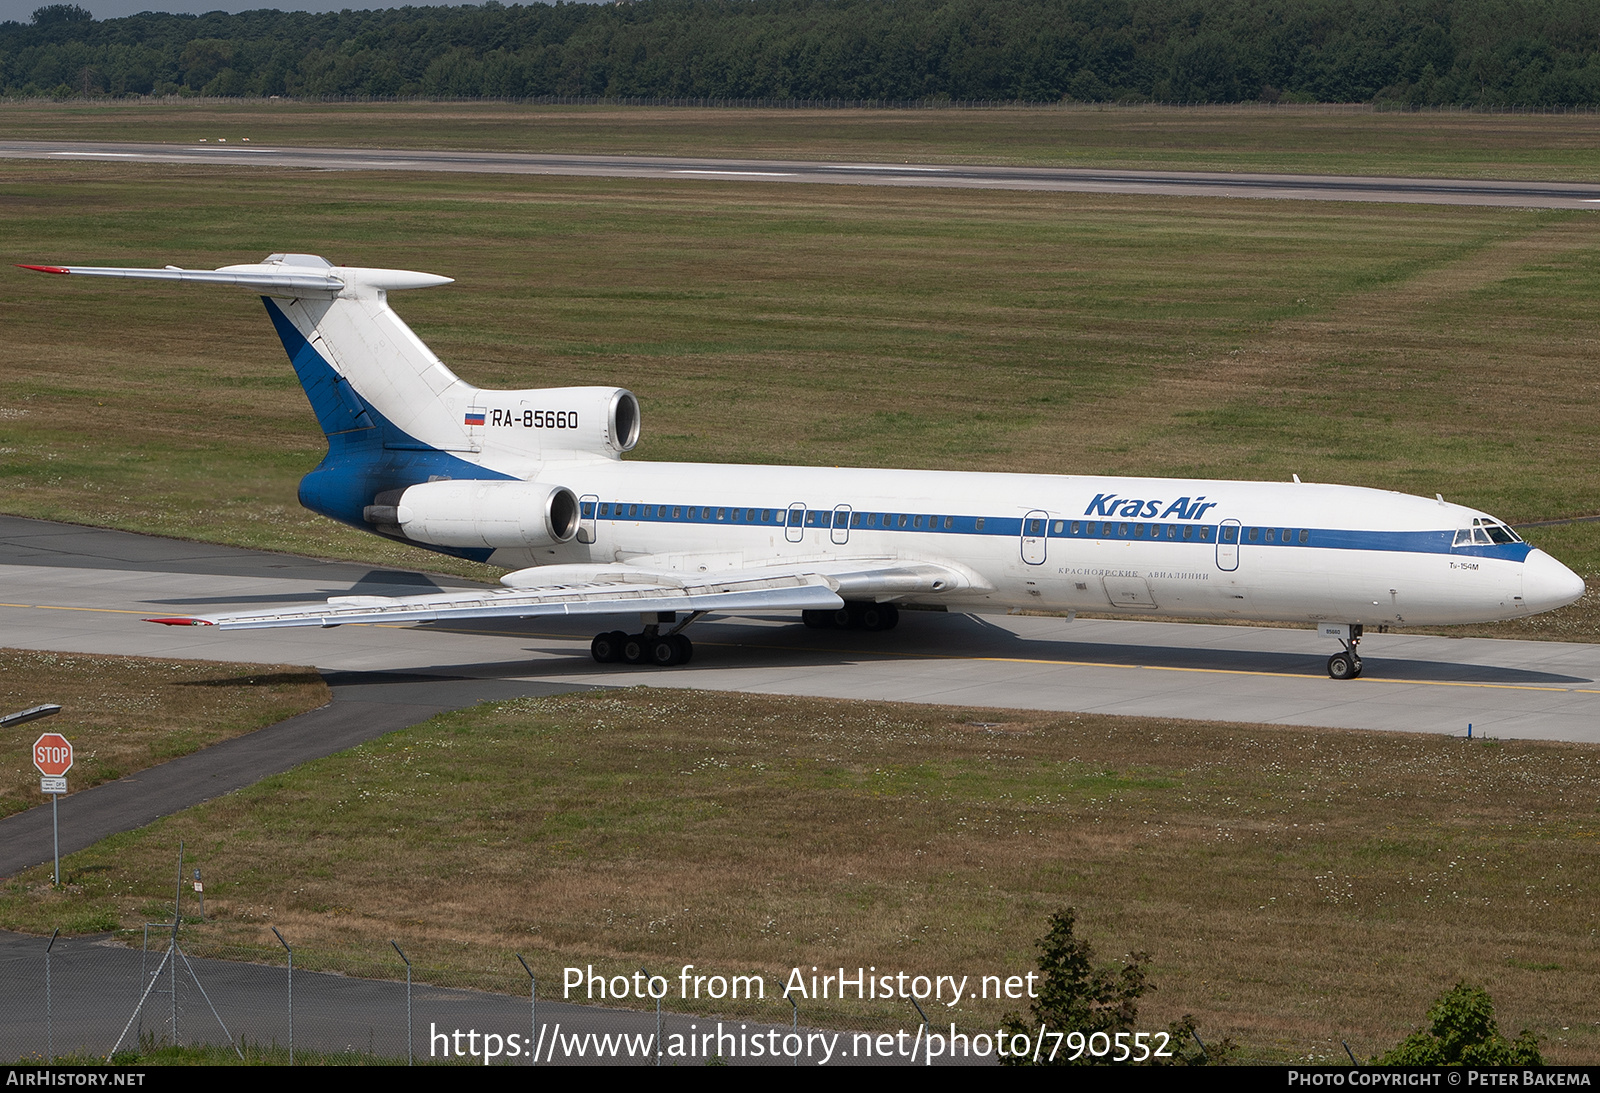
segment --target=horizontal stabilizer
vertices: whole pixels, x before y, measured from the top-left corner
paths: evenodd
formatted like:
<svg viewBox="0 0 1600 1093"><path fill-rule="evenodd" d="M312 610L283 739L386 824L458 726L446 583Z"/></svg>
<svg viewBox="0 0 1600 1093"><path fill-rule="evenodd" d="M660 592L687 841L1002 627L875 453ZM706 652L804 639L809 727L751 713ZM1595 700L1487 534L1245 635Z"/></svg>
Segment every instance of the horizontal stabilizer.
<svg viewBox="0 0 1600 1093"><path fill-rule="evenodd" d="M215 270L190 270L172 266L161 268L65 266L20 264L19 268L54 274L225 285L243 288L268 295L297 297L304 295L336 296L347 290L368 289L392 290L438 286L451 283L451 278L413 271L352 267L336 267L318 256L274 254L262 263L228 266Z"/></svg>
<svg viewBox="0 0 1600 1093"><path fill-rule="evenodd" d="M66 267L23 265L19 268L57 274L69 274L143 280L177 281L227 285L246 288L269 294L286 293L300 294L306 292L337 293L345 287L344 282L329 274L317 274L309 271L289 273L243 273L173 269L102 267Z"/></svg>

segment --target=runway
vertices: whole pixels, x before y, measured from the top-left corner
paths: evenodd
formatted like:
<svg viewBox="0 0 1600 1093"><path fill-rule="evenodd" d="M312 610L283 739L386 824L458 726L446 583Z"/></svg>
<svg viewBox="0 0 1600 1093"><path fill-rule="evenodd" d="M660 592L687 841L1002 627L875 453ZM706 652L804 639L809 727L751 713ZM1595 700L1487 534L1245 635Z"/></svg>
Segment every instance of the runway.
<svg viewBox="0 0 1600 1093"><path fill-rule="evenodd" d="M436 172L981 189L1273 199L1507 206L1530 208L1593 208L1600 204L1600 186L1582 183L1239 173L1145 171L1068 168L725 159L686 157L569 155L493 152L319 148L211 143L182 145L94 142L0 141L0 158L92 161L309 170Z"/></svg>
<svg viewBox="0 0 1600 1093"><path fill-rule="evenodd" d="M405 703L443 705L579 686L656 686L825 697L1450 734L1523 738L1600 742L1600 644L1500 641L1373 633L1362 644L1367 673L1357 681L1330 681L1323 668L1333 646L1310 631L1150 622L904 612L899 629L882 634L806 630L793 616L707 619L693 626L694 663L669 670L596 665L587 657L588 638L607 621L535 620L477 625L373 626L228 632L199 627L159 627L140 621L148 616L317 599L339 594L396 594L464 584L450 579L0 516L0 621L7 645L32 649L309 665L328 673L357 672L373 701L390 691Z"/></svg>

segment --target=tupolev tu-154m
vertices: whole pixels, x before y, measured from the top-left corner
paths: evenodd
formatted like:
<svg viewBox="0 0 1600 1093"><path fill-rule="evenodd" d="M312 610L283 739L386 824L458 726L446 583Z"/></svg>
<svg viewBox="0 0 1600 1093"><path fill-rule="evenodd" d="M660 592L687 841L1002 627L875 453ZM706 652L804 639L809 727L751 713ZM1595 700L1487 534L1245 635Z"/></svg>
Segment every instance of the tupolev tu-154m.
<svg viewBox="0 0 1600 1093"><path fill-rule="evenodd" d="M640 614L641 632L603 631L591 643L595 661L666 665L688 662L693 649L683 629L707 613L798 611L808 626L883 630L895 626L901 605L977 613L1020 610L1310 623L1343 646L1327 661L1330 677L1360 676L1359 642L1366 626L1455 624L1518 618L1573 603L1585 589L1579 576L1487 513L1442 500L1342 485L1031 474L668 463L623 460L640 440L640 403L622 388L578 387L498 391L476 388L451 372L388 306L389 292L447 284L451 278L402 270L338 267L312 254L273 254L261 262L209 270L27 266L47 273L230 285L259 293L329 444L325 459L299 483L299 501L314 512L394 540L511 569L498 589L398 597L344 596L314 604L150 621L231 629L532 616Z"/></svg>

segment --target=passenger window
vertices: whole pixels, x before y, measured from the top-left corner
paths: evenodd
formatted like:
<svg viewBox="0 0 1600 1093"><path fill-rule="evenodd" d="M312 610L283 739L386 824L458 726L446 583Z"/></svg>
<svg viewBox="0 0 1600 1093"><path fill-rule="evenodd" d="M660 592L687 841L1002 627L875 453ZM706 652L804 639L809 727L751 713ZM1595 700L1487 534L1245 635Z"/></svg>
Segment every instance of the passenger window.
<svg viewBox="0 0 1600 1093"><path fill-rule="evenodd" d="M608 516L610 513L610 503L605 503L600 506L600 516Z"/></svg>
<svg viewBox="0 0 1600 1093"><path fill-rule="evenodd" d="M903 528L907 526L908 520L907 514L898 514L897 526Z"/></svg>
<svg viewBox="0 0 1600 1093"><path fill-rule="evenodd" d="M1080 534L1080 522L1074 520L1071 525L1071 534L1076 535Z"/></svg>
<svg viewBox="0 0 1600 1093"><path fill-rule="evenodd" d="M672 519L681 519L681 507L675 506L672 510Z"/></svg>
<svg viewBox="0 0 1600 1093"><path fill-rule="evenodd" d="M1060 536L1059 535L1063 534L1065 526L1065 521L1056 521L1053 525L1052 534Z"/></svg>
<svg viewBox="0 0 1600 1093"><path fill-rule="evenodd" d="M983 531L985 523L985 518L980 517L976 518L974 527L976 531Z"/></svg>
<svg viewBox="0 0 1600 1093"><path fill-rule="evenodd" d="M1202 541L1210 541L1210 533L1211 529L1208 525L1200 528L1200 537ZM1232 541L1231 532L1227 541Z"/></svg>
<svg viewBox="0 0 1600 1093"><path fill-rule="evenodd" d="M1142 524L1134 524L1134 537L1142 537L1146 526Z"/></svg>
<svg viewBox="0 0 1600 1093"><path fill-rule="evenodd" d="M1248 536L1249 541L1254 542L1258 540L1260 529L1253 527L1249 529Z"/></svg>
<svg viewBox="0 0 1600 1093"><path fill-rule="evenodd" d="M947 515L944 519L944 528L948 530L952 529L954 524L954 518Z"/></svg>
<svg viewBox="0 0 1600 1093"><path fill-rule="evenodd" d="M1266 530L1266 537L1265 541L1270 543L1276 541L1275 536L1275 529L1269 529Z"/></svg>
<svg viewBox="0 0 1600 1093"><path fill-rule="evenodd" d="M919 530L923 525L923 516L919 514L914 517L913 526Z"/></svg>
<svg viewBox="0 0 1600 1093"><path fill-rule="evenodd" d="M637 516L638 505L629 505L629 516L632 517Z"/></svg>
<svg viewBox="0 0 1600 1093"><path fill-rule="evenodd" d="M1309 533L1308 529L1301 529L1299 532L1298 539L1301 544L1307 544L1309 537Z"/></svg>
<svg viewBox="0 0 1600 1093"><path fill-rule="evenodd" d="M1222 531L1222 541L1229 543L1234 542L1237 529L1231 527L1224 527ZM1210 529L1202 529L1203 533Z"/></svg>
<svg viewBox="0 0 1600 1093"><path fill-rule="evenodd" d="M1183 529L1183 539L1187 541L1193 538L1194 527L1191 525L1185 525Z"/></svg>
<svg viewBox="0 0 1600 1093"><path fill-rule="evenodd" d="M850 526L858 528L861 526L861 514L857 513L851 514Z"/></svg>

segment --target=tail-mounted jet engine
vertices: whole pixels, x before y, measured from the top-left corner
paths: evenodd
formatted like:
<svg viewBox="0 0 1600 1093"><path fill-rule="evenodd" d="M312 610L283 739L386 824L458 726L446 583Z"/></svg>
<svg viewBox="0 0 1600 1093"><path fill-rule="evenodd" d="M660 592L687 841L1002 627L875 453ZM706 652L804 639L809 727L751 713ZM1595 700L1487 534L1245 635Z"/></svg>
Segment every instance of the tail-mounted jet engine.
<svg viewBox="0 0 1600 1093"><path fill-rule="evenodd" d="M616 458L634 448L640 436L640 410L636 396L623 388L573 387L508 391L475 390L462 420L475 449L521 454L536 458L559 458L569 455L600 455Z"/></svg>
<svg viewBox="0 0 1600 1093"><path fill-rule="evenodd" d="M362 515L379 532L417 542L446 547L513 548L548 546L573 540L580 526L578 498L566 487L514 481L457 480L426 483L380 494Z"/></svg>

